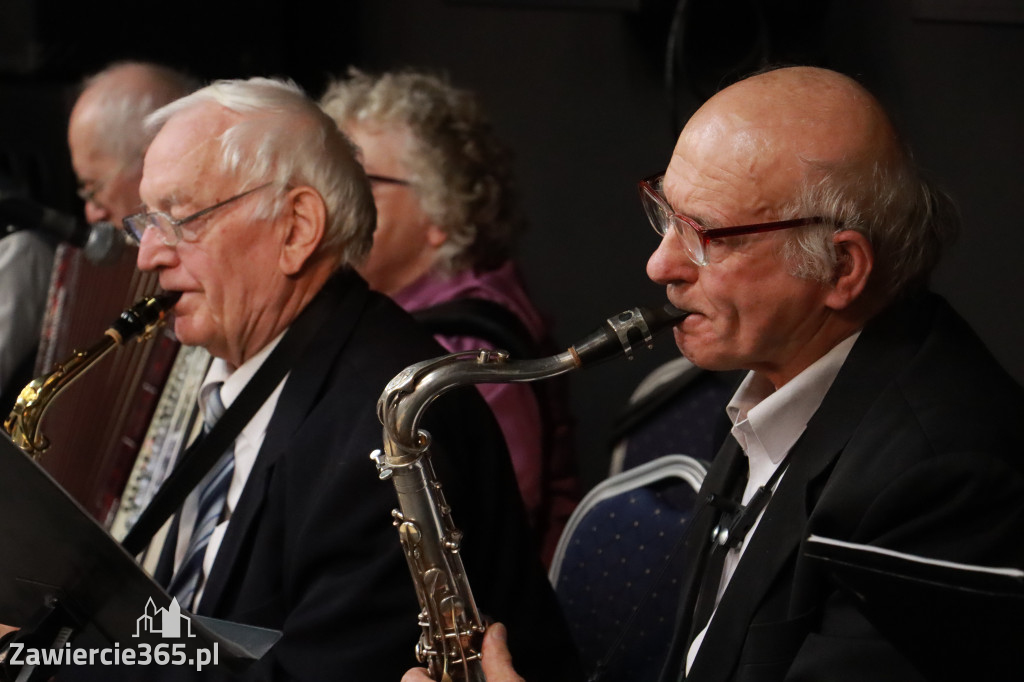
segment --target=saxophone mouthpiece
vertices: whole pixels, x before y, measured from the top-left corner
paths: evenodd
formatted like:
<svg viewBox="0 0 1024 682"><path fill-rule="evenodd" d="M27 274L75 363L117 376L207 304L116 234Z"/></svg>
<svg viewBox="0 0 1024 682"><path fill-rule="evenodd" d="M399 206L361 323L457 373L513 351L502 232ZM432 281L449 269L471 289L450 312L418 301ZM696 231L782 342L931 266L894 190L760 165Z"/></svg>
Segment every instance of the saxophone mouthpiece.
<svg viewBox="0 0 1024 682"><path fill-rule="evenodd" d="M666 303L659 308L648 309L644 306L639 308L650 329L652 335L658 333L665 328L673 326L680 322L688 316L691 312L681 310L670 303Z"/></svg>
<svg viewBox="0 0 1024 682"><path fill-rule="evenodd" d="M167 314L181 297L181 292L168 292L143 299L131 307L123 311L107 331L107 335L113 338L117 344L122 344L140 335L148 335L165 319Z"/></svg>
<svg viewBox="0 0 1024 682"><path fill-rule="evenodd" d="M568 350L576 357L577 366L593 364L613 357L624 352L631 360L633 348L641 344L652 347L653 336L660 331L676 324L690 314L669 304L656 308L641 306L628 310L610 318L594 332Z"/></svg>

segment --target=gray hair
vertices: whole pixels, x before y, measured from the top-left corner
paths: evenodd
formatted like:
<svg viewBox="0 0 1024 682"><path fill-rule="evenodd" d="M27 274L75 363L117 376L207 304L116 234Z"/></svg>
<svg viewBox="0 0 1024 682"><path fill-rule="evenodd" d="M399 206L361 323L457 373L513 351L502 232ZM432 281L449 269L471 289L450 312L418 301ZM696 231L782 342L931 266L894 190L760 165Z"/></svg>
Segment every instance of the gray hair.
<svg viewBox="0 0 1024 682"><path fill-rule="evenodd" d="M144 119L155 110L193 91L198 85L197 81L185 74L161 65L144 62L123 61L111 64L99 72L86 78L81 85L81 93L92 92L89 117L93 127L93 142L98 152L117 161L125 169L141 163L146 148L153 137L143 123Z"/></svg>
<svg viewBox="0 0 1024 682"><path fill-rule="evenodd" d="M350 124L375 124L396 125L409 131L413 140L404 162L423 211L448 237L438 254L438 268L448 272L456 272L470 268L485 270L496 268L510 257L515 239L525 230L525 222L518 210L515 197L511 153L495 138L491 124L474 93L453 87L445 77L414 70L406 70L372 76L351 68L347 79L331 82L321 100L321 105L343 130Z"/></svg>
<svg viewBox="0 0 1024 682"><path fill-rule="evenodd" d="M838 263L832 237L837 229L854 230L866 236L873 249L875 260L870 286L884 300L892 300L927 285L928 278L940 258L943 248L955 238L959 228L959 215L951 199L917 168L907 149L898 149L894 159L876 161L865 173L863 165L851 163L847 166L812 164L796 200L785 209L783 217L820 216L830 219L830 224L793 232L783 248L795 275L827 282L834 277Z"/></svg>
<svg viewBox="0 0 1024 682"><path fill-rule="evenodd" d="M158 128L174 115L207 104L215 104L239 115L240 119L228 127L218 138L220 145L220 173L238 178L242 189L271 181L281 188L303 185L311 187L319 193L326 205L327 218L324 238L317 251L334 257L339 265L359 264L371 248L376 216L372 194L363 169L356 159L354 149L332 120L294 82L267 78L254 78L247 80L220 80L159 110L147 118L147 126ZM262 201L259 211L266 216L280 209L278 198Z"/></svg>

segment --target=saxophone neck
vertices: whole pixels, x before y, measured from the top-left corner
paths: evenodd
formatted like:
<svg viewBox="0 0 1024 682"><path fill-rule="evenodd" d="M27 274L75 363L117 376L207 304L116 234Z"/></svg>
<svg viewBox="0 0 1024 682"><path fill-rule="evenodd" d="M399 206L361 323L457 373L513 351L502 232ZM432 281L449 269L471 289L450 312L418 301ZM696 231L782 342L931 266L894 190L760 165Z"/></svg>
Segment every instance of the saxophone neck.
<svg viewBox="0 0 1024 682"><path fill-rule="evenodd" d="M167 314L181 294L165 294L144 299L122 312L100 340L85 351L75 350L68 359L57 364L51 373L36 378L22 389L11 412L3 425L13 443L37 460L50 444L40 430L41 421L55 397L59 394L117 345L121 345L134 338L147 339L163 322Z"/></svg>
<svg viewBox="0 0 1024 682"><path fill-rule="evenodd" d="M90 367L109 352L118 342L108 334L86 351L76 351L65 361L57 364L51 373L38 377L25 386L19 394L10 414L4 423L4 428L15 445L37 460L49 446L48 440L40 431L40 424L53 399Z"/></svg>
<svg viewBox="0 0 1024 682"><path fill-rule="evenodd" d="M415 460L427 448L429 436L417 428L423 413L436 398L454 388L465 385L487 383L526 382L549 378L577 369L587 367L624 354L630 358L634 349L642 345L651 347L653 336L662 330L679 322L690 313L665 305L660 308L636 307L609 318L598 328L562 353L540 359L512 360L505 351L483 350L451 354L409 366L390 381L378 401L378 416L384 427L385 457L390 465L401 466Z"/></svg>
<svg viewBox="0 0 1024 682"><path fill-rule="evenodd" d="M511 360L504 351L482 349L446 355L409 366L388 383L378 402L378 416L384 428L385 457L390 464L398 466L414 461L427 448L429 435L419 430L420 419L432 402L448 391L461 386L484 383L527 382L554 376L574 369L578 365L570 350L547 358L524 360Z"/></svg>

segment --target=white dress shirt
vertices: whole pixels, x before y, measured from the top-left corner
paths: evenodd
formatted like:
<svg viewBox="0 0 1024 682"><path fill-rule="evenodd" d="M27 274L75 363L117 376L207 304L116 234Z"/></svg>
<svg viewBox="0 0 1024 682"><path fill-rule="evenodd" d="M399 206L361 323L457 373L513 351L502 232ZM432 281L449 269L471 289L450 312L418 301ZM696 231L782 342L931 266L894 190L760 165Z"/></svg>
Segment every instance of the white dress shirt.
<svg viewBox="0 0 1024 682"><path fill-rule="evenodd" d="M746 506L759 487L765 485L806 428L807 424L819 407L860 333L856 331L776 391L768 380L752 371L747 375L726 407L726 412L733 424L731 432L748 459L749 477L740 502ZM724 559L721 582L716 597L716 609L735 571L749 540L754 534L764 513L763 508L742 543L728 551ZM688 651L686 663L687 675L714 616L713 612L708 624L695 638Z"/></svg>

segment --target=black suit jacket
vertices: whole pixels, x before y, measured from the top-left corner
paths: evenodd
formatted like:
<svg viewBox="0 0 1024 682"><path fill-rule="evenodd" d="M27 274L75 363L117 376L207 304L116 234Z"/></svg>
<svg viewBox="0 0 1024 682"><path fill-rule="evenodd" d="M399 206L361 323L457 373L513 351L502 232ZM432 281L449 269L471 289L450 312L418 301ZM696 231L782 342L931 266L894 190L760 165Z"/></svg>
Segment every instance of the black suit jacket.
<svg viewBox="0 0 1024 682"><path fill-rule="evenodd" d="M336 297L338 310L349 311L324 325L288 377L254 465L220 547L196 613L284 631L282 638L262 661L247 672L244 679L396 681L416 663L413 652L420 630L415 620L419 610L408 568L389 512L398 506L393 484L380 480L368 454L382 445L382 427L376 415L376 403L387 382L409 364L445 353L431 337L389 299L369 291L357 274L340 273L319 294ZM549 665L571 641L539 560L499 429L477 391L471 387L438 399L423 421L441 450L432 455L457 525L465 532L464 560L481 612L510 623L513 652L535 679L572 679L578 676L575 661ZM155 576L166 584L171 568L165 560Z"/></svg>
<svg viewBox="0 0 1024 682"><path fill-rule="evenodd" d="M854 597L831 581L827 565L803 555L805 540L811 533L950 561L997 566L1024 567L1024 465L1018 428L1024 417L1022 390L997 364L964 322L937 296L925 295L892 307L866 326L823 402L792 451L789 465L721 600L688 678L701 681L822 680L904 681L922 679L922 666L868 621ZM696 515L689 541L690 562L675 640L663 680L679 680L687 649L691 615L699 582L698 574L716 512L706 506ZM703 493L723 492L729 463L743 454L731 437L716 459L703 485ZM971 650L942 650L941 655L972 657ZM946 644L935 641L936 656Z"/></svg>

